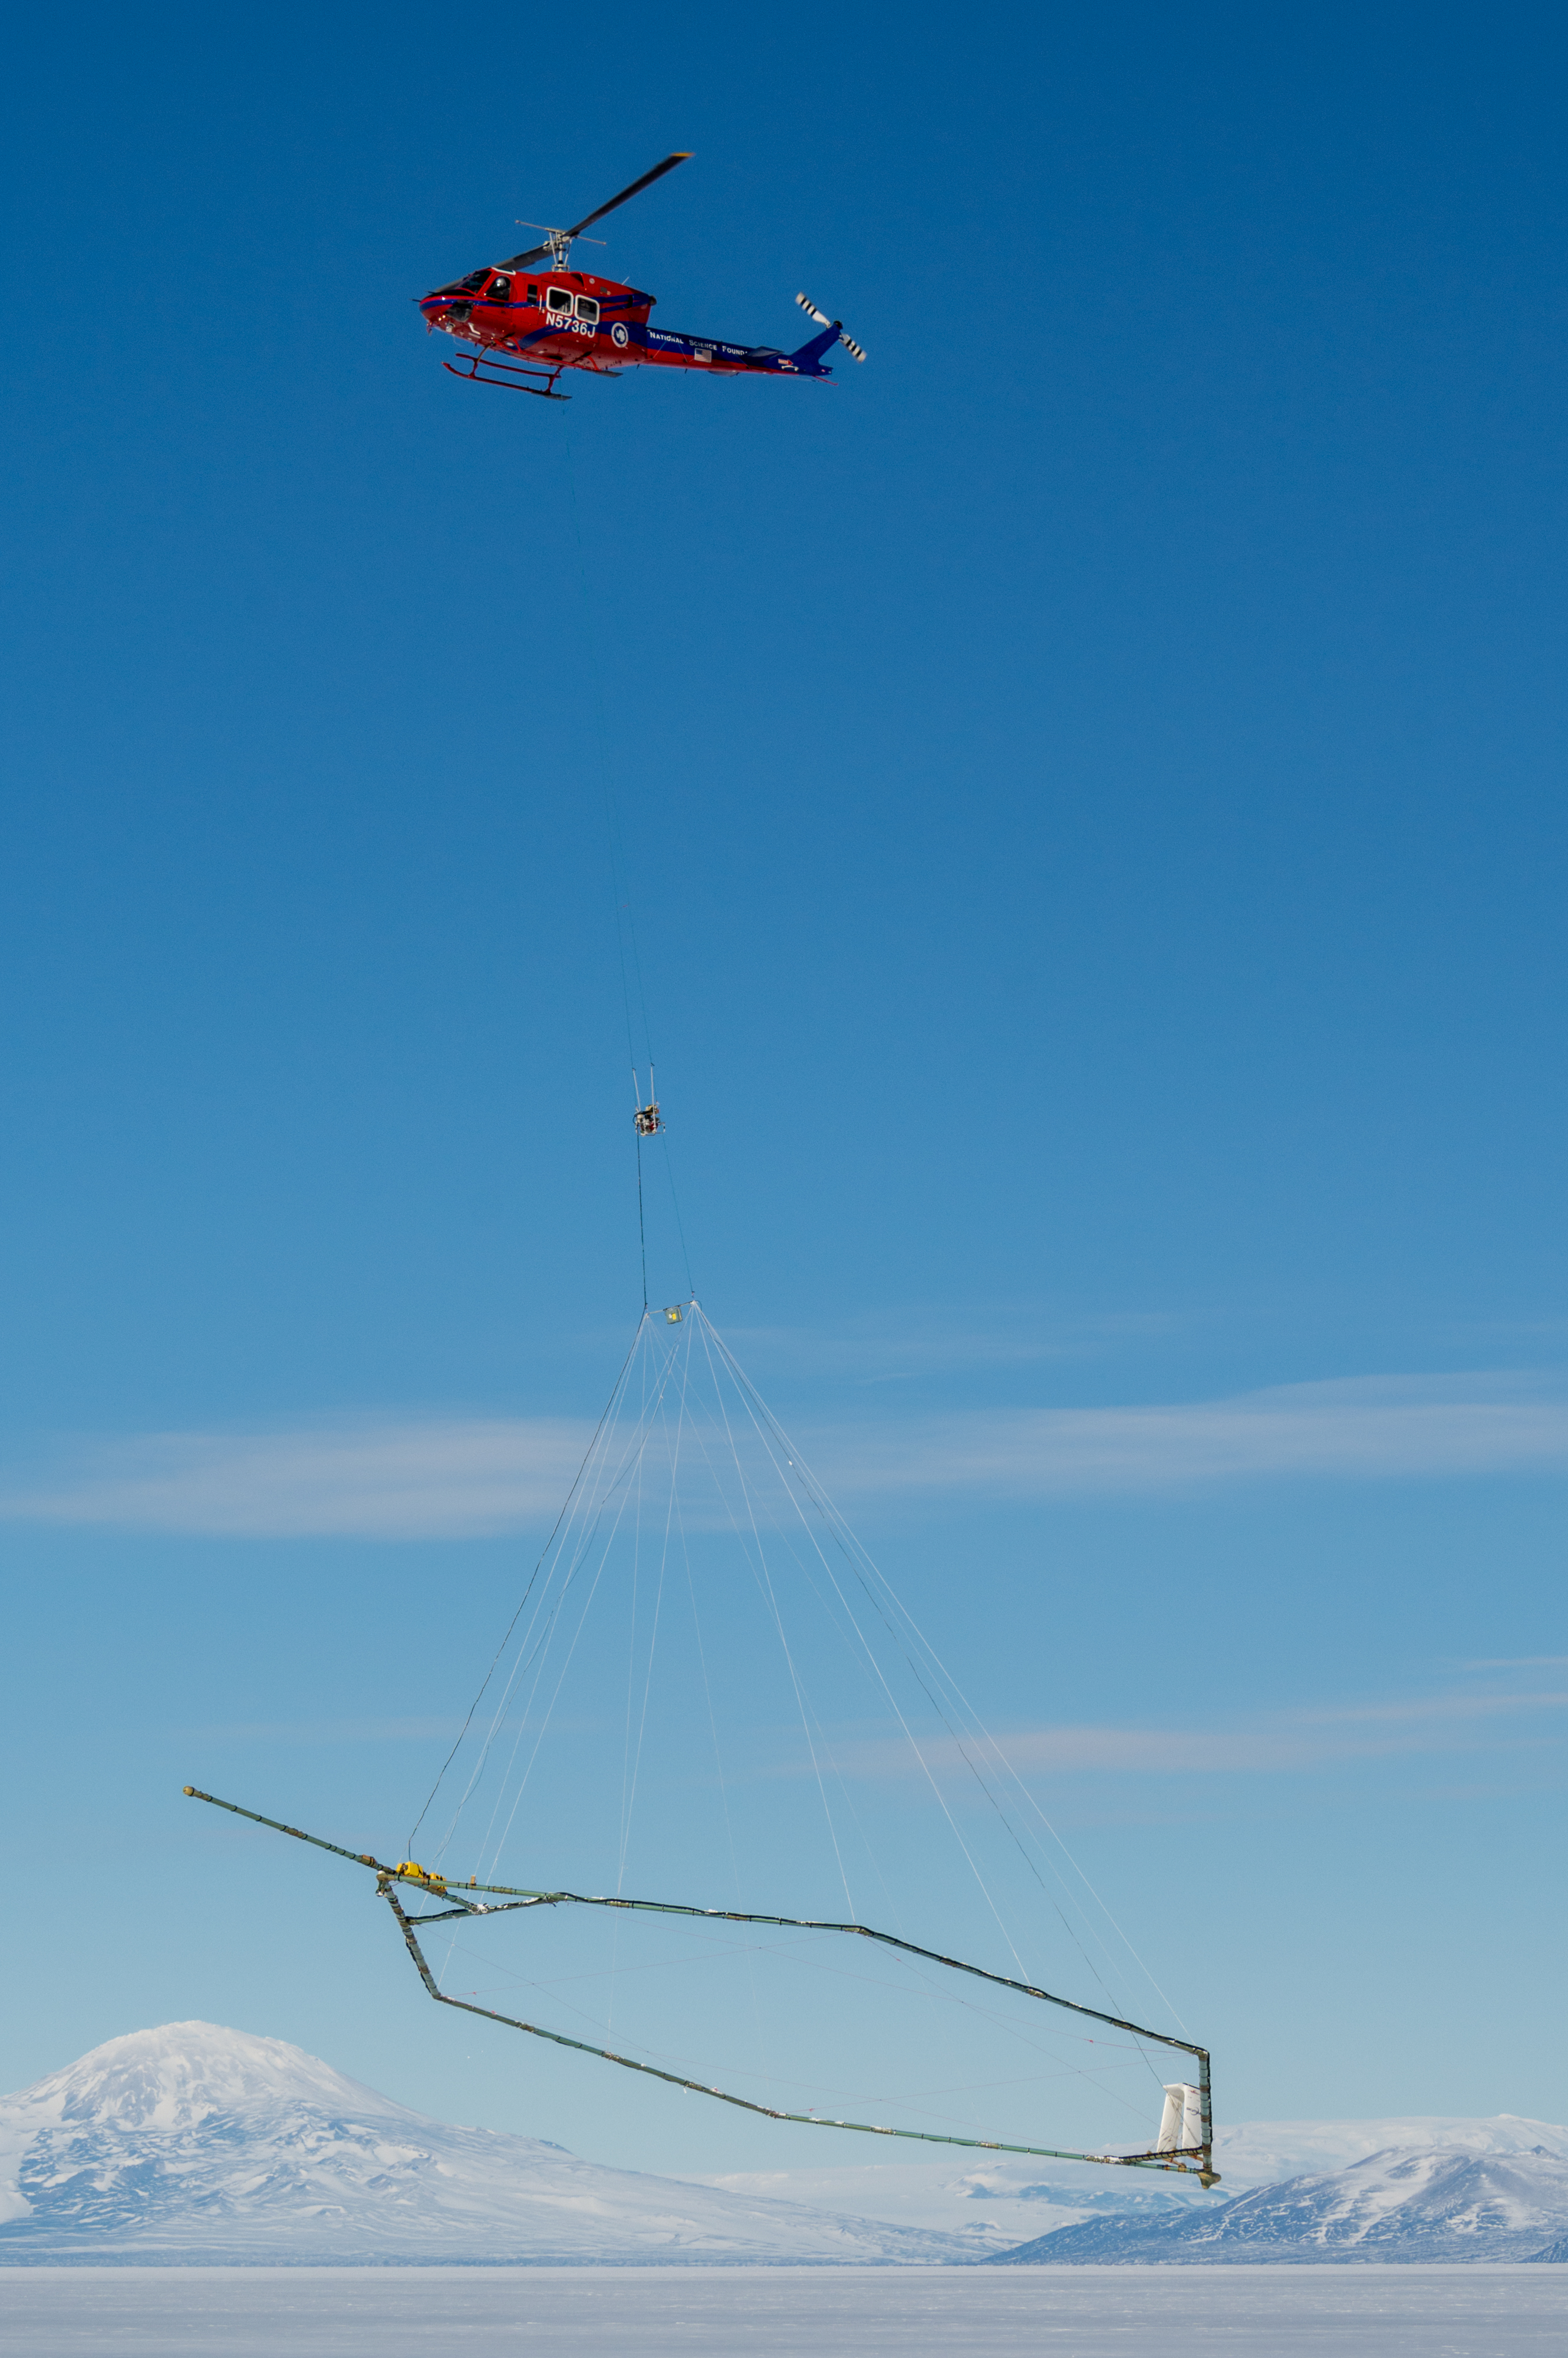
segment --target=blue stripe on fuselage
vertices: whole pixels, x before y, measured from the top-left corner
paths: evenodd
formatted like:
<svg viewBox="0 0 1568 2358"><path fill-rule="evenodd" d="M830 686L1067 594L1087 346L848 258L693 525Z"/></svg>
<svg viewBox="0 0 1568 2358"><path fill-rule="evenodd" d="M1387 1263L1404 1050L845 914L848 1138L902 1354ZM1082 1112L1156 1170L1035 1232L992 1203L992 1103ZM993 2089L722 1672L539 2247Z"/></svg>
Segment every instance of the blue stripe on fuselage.
<svg viewBox="0 0 1568 2358"><path fill-rule="evenodd" d="M697 363L696 356L699 350L723 367L762 373L829 376L833 371L818 363L799 361L777 348L741 346L722 341L655 329L641 321L623 321L629 341L621 346L601 328L590 338L578 338L548 319L539 329L526 333L513 331L506 339L506 348L521 354L556 338L568 341L568 349L552 356L565 365L580 364L591 356L631 359L633 347ZM475 306L503 314L530 309L532 305Z"/></svg>
<svg viewBox="0 0 1568 2358"><path fill-rule="evenodd" d="M830 369L801 364L776 348L739 346L720 340L704 338L631 324L629 330L631 338L652 351L687 358L694 357L699 351L709 354L713 360L727 365L764 373L831 374Z"/></svg>

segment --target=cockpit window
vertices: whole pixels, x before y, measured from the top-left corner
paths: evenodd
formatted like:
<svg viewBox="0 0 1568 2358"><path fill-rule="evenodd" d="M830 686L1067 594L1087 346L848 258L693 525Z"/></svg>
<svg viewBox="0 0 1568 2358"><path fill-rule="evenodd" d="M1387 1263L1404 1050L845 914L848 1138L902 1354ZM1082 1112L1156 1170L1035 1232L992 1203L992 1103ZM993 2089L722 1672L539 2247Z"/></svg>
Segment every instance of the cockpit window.
<svg viewBox="0 0 1568 2358"><path fill-rule="evenodd" d="M547 289L546 297L547 309L553 313L569 313L572 307L572 297L569 290L557 287L551 287Z"/></svg>
<svg viewBox="0 0 1568 2358"><path fill-rule="evenodd" d="M579 319L589 324L597 324L600 315L600 307L598 301L579 293L575 299L576 315Z"/></svg>
<svg viewBox="0 0 1568 2358"><path fill-rule="evenodd" d="M501 276L495 278L487 291L487 301L499 305L510 304L513 282L509 276Z"/></svg>
<svg viewBox="0 0 1568 2358"><path fill-rule="evenodd" d="M463 288L470 291L478 291L483 285L490 274L488 266L475 270L468 275L460 283Z"/></svg>

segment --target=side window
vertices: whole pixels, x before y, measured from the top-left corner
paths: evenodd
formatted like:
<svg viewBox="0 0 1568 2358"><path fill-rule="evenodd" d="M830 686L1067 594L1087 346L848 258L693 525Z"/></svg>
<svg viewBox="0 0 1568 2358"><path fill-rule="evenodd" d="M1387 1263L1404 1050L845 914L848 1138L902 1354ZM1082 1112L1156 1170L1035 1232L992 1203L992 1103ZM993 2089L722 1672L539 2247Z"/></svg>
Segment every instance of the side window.
<svg viewBox="0 0 1568 2358"><path fill-rule="evenodd" d="M576 316L581 320L591 325L597 325L600 315L600 307L598 301L579 294L575 298Z"/></svg>
<svg viewBox="0 0 1568 2358"><path fill-rule="evenodd" d="M554 314L570 314L573 297L568 289L551 286L546 292L547 309Z"/></svg>
<svg viewBox="0 0 1568 2358"><path fill-rule="evenodd" d="M498 276L488 289L486 298L488 302L499 305L510 305L512 290L512 281L509 276Z"/></svg>
<svg viewBox="0 0 1568 2358"><path fill-rule="evenodd" d="M530 284L526 290L526 298L529 305L536 308L539 303L539 290L537 285Z"/></svg>

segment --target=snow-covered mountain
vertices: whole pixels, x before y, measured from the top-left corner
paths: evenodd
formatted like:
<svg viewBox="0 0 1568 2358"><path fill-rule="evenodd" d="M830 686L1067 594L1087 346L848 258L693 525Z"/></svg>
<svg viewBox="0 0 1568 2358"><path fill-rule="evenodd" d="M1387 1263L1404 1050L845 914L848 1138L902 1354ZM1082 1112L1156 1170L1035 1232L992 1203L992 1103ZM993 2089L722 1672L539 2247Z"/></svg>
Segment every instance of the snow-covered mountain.
<svg viewBox="0 0 1568 2358"><path fill-rule="evenodd" d="M1308 2174L1324 2175L1392 2147L1424 2150L1439 2145L1500 2156L1526 2154L1538 2146L1568 2155L1568 2128L1503 2114L1488 2118L1392 2115L1382 2119L1256 2122L1222 2125L1216 2144L1224 2191L1205 2194L1194 2177L1036 2161L1000 2154L973 2164L957 2180L939 2167L890 2167L882 2158L868 2170L804 2169L722 2182L914 2223L952 2231L970 2221L997 2251L1108 2214L1138 2214L1145 2219L1198 2209L1210 2216L1237 2194Z"/></svg>
<svg viewBox="0 0 1568 2358"><path fill-rule="evenodd" d="M1541 2147L1568 2155L1568 2127L1532 2118L1505 2114L1487 2117L1410 2115L1353 2120L1254 2122L1221 2126L1217 2140L1217 2159L1230 2194L1303 2175L1336 2171L1379 2152L1451 2147L1499 2156L1526 2154Z"/></svg>
<svg viewBox="0 0 1568 2358"><path fill-rule="evenodd" d="M1504 2133L1493 2143L1484 2136L1490 2123L1445 2124L1467 2139L1375 2151L1340 2169L1300 2175L1240 2194L1152 2216L1119 2215L1067 2226L989 2258L989 2265L1021 2262L1161 2264L1241 2262L1510 2262L1554 2258L1568 2248L1568 2140L1560 2129L1546 2132L1559 2143L1520 2147Z"/></svg>
<svg viewBox="0 0 1568 2358"><path fill-rule="evenodd" d="M964 2174L867 2167L770 2172L767 2183L704 2185L592 2165L541 2140L443 2125L393 2102L289 2044L189 2022L118 2039L0 2104L0 2263L808 2262L934 2264L981 2260L1072 2262L1568 2260L1568 2129L1517 2118L1243 2125L1220 2141L1227 2193L1202 2197L1187 2180L1055 2165L1047 2179L1004 2157ZM886 2201L906 2223L861 2216L861 2204ZM1034 2223L1056 2229L999 2253Z"/></svg>
<svg viewBox="0 0 1568 2358"><path fill-rule="evenodd" d="M175 2263L618 2262L935 2263L975 2256L973 2238L843 2216L795 2202L591 2165L543 2140L442 2125L397 2104L287 2043L193 2021L123 2036L0 2104L0 2262Z"/></svg>

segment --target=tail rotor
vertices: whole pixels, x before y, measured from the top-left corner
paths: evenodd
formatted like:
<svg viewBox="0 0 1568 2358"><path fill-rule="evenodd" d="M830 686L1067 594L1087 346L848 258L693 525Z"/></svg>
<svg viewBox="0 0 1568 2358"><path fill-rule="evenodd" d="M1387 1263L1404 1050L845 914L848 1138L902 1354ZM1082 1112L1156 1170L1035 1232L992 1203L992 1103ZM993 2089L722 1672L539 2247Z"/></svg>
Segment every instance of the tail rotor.
<svg viewBox="0 0 1568 2358"><path fill-rule="evenodd" d="M858 362L863 362L867 356L864 351L843 329L841 321L831 319L803 293L797 293L795 301L819 327L837 330L838 340Z"/></svg>

